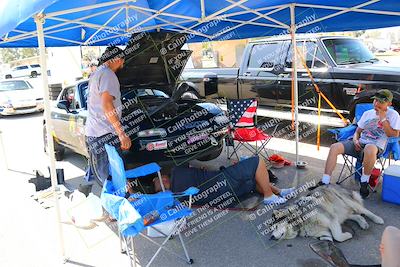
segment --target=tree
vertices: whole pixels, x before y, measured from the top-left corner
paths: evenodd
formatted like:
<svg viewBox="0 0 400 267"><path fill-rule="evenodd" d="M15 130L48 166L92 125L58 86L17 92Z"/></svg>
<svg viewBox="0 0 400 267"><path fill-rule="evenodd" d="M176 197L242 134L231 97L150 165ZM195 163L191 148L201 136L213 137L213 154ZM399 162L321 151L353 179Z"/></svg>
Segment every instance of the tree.
<svg viewBox="0 0 400 267"><path fill-rule="evenodd" d="M3 48L5 49L1 49L1 56L2 60L4 63L8 63L15 60L19 59L19 52L17 48Z"/></svg>
<svg viewBox="0 0 400 267"><path fill-rule="evenodd" d="M37 56L39 55L39 52L37 48L22 48L21 51L20 49L21 59L26 58Z"/></svg>
<svg viewBox="0 0 400 267"><path fill-rule="evenodd" d="M3 50L2 48L0 54L3 62L6 63L17 60L32 57L40 55L37 48L4 48Z"/></svg>

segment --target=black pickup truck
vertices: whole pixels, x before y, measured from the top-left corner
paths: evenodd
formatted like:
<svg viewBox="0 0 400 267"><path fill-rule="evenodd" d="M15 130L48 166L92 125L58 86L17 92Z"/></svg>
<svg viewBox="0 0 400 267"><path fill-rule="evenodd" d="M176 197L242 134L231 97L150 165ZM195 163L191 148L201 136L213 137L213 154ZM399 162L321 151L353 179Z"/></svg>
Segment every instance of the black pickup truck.
<svg viewBox="0 0 400 267"><path fill-rule="evenodd" d="M360 40L354 38L337 36L327 36L305 35L298 37L297 44L298 50L312 74L320 89L339 111L350 119L353 117L355 103L371 102L371 97L378 89L390 89L394 95L393 104L396 110L400 110L400 69L376 58ZM292 48L290 36L276 38L272 38L250 42L245 49L240 67L234 68L187 69L182 73L182 79L189 83L193 91L206 98L257 98L261 106L262 105L284 110L291 106L292 58ZM317 94L303 64L298 59L299 103L299 112L308 113L317 109ZM327 115L333 111L323 100L322 111Z"/></svg>

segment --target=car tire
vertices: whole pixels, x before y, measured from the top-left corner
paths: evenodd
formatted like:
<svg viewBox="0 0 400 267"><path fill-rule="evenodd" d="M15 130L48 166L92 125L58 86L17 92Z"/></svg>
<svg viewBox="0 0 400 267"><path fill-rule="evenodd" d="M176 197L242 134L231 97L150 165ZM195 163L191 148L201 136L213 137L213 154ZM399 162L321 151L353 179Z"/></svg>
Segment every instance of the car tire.
<svg viewBox="0 0 400 267"><path fill-rule="evenodd" d="M12 77L12 75L7 75L6 74L5 79L11 79Z"/></svg>
<svg viewBox="0 0 400 267"><path fill-rule="evenodd" d="M38 72L35 71L31 72L31 76L32 78L36 78L37 77L37 73Z"/></svg>
<svg viewBox="0 0 400 267"><path fill-rule="evenodd" d="M92 170L92 174L94 178L98 185L102 187L104 183L104 182L97 174L95 168L91 168ZM94 166L92 165L96 164L92 162L93 158L89 156L88 163L89 161L90 166Z"/></svg>
<svg viewBox="0 0 400 267"><path fill-rule="evenodd" d="M219 145L219 149L215 151L214 151L210 154L207 155L199 158L197 158L197 160L202 161L209 161L215 159L219 157L223 150L223 143L220 143Z"/></svg>
<svg viewBox="0 0 400 267"><path fill-rule="evenodd" d="M54 137L53 140L55 153L55 157L56 161L60 161L63 160L65 151L65 148L54 140ZM46 126L47 125L43 124L43 134L44 148L44 152L47 153L47 136L46 132L47 132Z"/></svg>
<svg viewBox="0 0 400 267"><path fill-rule="evenodd" d="M183 94L182 93L181 99L199 99L200 97L200 96L197 91L193 90L190 90L188 91Z"/></svg>

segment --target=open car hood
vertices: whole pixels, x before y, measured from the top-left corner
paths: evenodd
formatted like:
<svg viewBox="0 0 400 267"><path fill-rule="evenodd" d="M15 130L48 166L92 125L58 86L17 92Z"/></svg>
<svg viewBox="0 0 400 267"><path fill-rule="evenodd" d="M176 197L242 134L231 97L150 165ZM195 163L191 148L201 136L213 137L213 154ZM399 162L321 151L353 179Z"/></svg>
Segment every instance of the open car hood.
<svg viewBox="0 0 400 267"><path fill-rule="evenodd" d="M124 68L117 73L121 86L122 90L133 88L153 88L161 90L170 95L175 88L177 81L191 54L191 50L181 50L187 39L185 34L173 32L155 32L149 33L143 32L132 35L125 49L125 61Z"/></svg>

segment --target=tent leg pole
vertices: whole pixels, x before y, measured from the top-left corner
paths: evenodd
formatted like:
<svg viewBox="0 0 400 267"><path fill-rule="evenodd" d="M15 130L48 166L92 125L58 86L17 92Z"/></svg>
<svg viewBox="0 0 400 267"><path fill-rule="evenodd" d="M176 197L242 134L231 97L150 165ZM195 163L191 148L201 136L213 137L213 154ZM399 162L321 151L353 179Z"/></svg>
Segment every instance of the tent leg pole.
<svg viewBox="0 0 400 267"><path fill-rule="evenodd" d="M293 70L294 96L294 100L295 122L295 130L296 152L296 167L299 160L299 152L298 148L299 144L299 132L298 111L298 89L297 68L297 62L296 35L296 31L295 10L295 4L291 4L290 6L291 24L291 28L290 26L291 31L293 55L292 66Z"/></svg>
<svg viewBox="0 0 400 267"><path fill-rule="evenodd" d="M48 152L50 160L50 172L53 196L55 201L56 221L59 241L61 261L66 262L64 243L61 221L59 201L58 198L58 190L59 192L57 181L55 161L55 156L50 115L50 105L49 92L47 70L47 61L45 51L45 44L43 27L44 21L44 15L39 13L35 16L35 20L37 31L39 52L40 54L41 76L43 84L44 98L44 112L46 123L47 131L47 144Z"/></svg>

